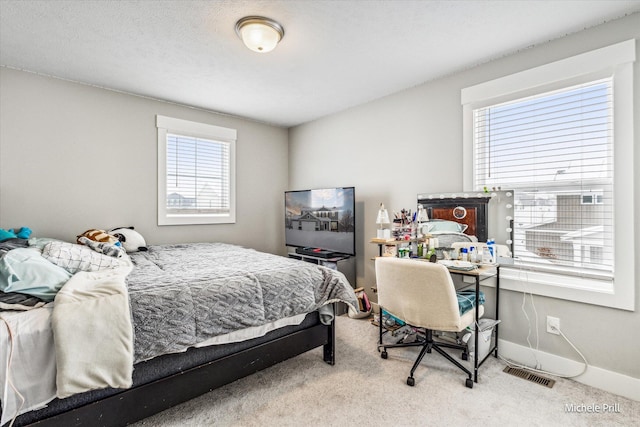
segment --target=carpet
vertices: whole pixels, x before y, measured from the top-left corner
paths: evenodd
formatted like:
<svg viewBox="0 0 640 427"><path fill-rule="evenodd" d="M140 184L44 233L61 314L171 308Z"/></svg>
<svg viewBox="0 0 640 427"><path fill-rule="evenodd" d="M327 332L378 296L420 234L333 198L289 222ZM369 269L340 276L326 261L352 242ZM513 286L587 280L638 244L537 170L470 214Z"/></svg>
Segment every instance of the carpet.
<svg viewBox="0 0 640 427"><path fill-rule="evenodd" d="M506 365L499 359L489 358L480 369L479 382L471 389L464 387L465 375L435 352L426 355L415 374L416 385L412 387L406 386L406 379L417 354L418 348L390 349L388 360L381 359L376 347L378 330L365 319L355 319L341 316L337 318L336 366L329 366L322 361L321 349L316 349L133 424L137 427L212 426L355 426L378 425L407 426L466 426L470 424L486 426L637 426L640 419L640 403L567 379L551 377L557 381L551 389L502 372Z"/></svg>

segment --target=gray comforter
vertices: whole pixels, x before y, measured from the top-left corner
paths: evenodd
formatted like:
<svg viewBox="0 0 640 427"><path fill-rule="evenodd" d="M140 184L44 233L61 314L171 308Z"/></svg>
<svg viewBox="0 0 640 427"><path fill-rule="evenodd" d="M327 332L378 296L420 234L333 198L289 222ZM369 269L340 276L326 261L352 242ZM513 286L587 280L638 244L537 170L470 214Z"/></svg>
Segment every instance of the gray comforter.
<svg viewBox="0 0 640 427"><path fill-rule="evenodd" d="M342 301L357 307L354 291L342 273L321 266L223 243L194 243L156 246L149 246L149 251L130 254L135 267L127 279L135 336L134 344L135 362L149 359L162 354L182 351L209 338L253 326L260 326L279 319L313 311L331 302Z"/></svg>

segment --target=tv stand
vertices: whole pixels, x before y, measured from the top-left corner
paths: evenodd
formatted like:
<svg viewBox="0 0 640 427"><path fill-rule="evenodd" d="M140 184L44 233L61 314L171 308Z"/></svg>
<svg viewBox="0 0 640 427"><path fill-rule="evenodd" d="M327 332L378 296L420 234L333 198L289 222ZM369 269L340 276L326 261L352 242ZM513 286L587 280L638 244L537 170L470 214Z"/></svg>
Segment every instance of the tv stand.
<svg viewBox="0 0 640 427"><path fill-rule="evenodd" d="M342 256L341 255L330 251L319 248L306 247L302 248L303 247L298 247L295 251L297 254L326 259Z"/></svg>
<svg viewBox="0 0 640 427"><path fill-rule="evenodd" d="M356 272L355 257L342 254L333 253L333 256L325 257L324 256L308 255L305 253L301 253L297 250L305 248L296 248L295 252L289 252L287 257L315 264L324 266L338 271L344 274L351 286L355 289L356 285ZM347 306L343 303L336 303L336 315L345 314L347 311Z"/></svg>

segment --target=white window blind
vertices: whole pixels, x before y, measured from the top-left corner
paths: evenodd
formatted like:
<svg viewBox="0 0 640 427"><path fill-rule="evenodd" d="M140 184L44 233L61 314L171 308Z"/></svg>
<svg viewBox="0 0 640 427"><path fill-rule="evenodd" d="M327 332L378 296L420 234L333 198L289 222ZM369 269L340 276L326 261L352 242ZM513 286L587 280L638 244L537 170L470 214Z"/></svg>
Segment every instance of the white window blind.
<svg viewBox="0 0 640 427"><path fill-rule="evenodd" d="M200 138L179 135L169 133L167 137L167 159L166 206L168 214L228 214L230 209L230 189L229 166L230 149L229 143Z"/></svg>
<svg viewBox="0 0 640 427"><path fill-rule="evenodd" d="M562 273L613 277L613 256L614 240L613 217L613 97L612 78L607 78L559 90L473 110L474 171L474 186L476 190L497 187L514 190L513 251L517 262Z"/></svg>
<svg viewBox="0 0 640 427"><path fill-rule="evenodd" d="M158 224L162 225L235 223L235 147L237 130L158 115L156 119L158 131Z"/></svg>

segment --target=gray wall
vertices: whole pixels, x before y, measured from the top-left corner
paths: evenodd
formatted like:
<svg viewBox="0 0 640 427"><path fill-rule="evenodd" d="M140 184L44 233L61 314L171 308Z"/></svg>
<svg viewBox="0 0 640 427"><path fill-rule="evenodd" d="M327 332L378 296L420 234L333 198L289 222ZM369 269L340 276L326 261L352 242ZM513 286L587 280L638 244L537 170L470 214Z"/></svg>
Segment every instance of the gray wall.
<svg viewBox="0 0 640 427"><path fill-rule="evenodd" d="M377 247L367 241L375 236L377 207L382 201L390 209L415 208L417 193L456 191L462 190L462 108L460 102L460 92L463 88L632 38L640 38L640 13L490 62L458 74L439 79L384 98L289 130L290 187L297 189L352 184L356 189L357 205L360 209L357 241L358 286L370 287L376 285L372 258L377 255ZM537 296L534 299L540 327L540 350L579 361L579 357L561 337L546 333L546 314L560 317L562 330L584 354L591 365L640 379L638 352L640 340L640 312L631 312ZM501 338L527 347L528 322L521 310L523 294L504 290L501 294ZM635 123L640 123L640 64L635 64ZM635 169L635 184L635 224L639 223L640 187L640 172ZM640 130L635 131L635 161L640 161ZM532 320L535 315L527 298L526 311ZM532 324L532 341L535 345L535 325ZM635 242L640 236L640 227L636 227ZM636 283L636 308L640 294ZM636 264L636 278L640 277Z"/></svg>
<svg viewBox="0 0 640 427"><path fill-rule="evenodd" d="M286 189L288 172L287 130L246 120L9 69L0 68L0 228L28 226L34 230L34 235L73 240L75 236L90 228L104 229L132 225L146 238L148 244L207 241L219 241L239 244L274 253L284 253L283 193ZM237 129L237 224L186 226L157 226L157 136L155 124L157 114Z"/></svg>

